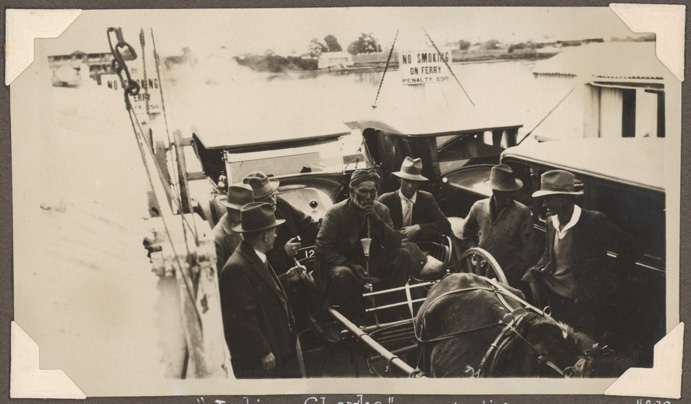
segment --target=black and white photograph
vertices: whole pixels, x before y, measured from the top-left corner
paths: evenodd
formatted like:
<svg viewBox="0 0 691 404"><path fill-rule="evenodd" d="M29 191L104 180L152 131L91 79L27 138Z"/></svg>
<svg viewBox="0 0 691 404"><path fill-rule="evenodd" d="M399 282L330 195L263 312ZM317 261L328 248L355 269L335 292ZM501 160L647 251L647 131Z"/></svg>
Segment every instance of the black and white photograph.
<svg viewBox="0 0 691 404"><path fill-rule="evenodd" d="M12 398L56 398L295 394L580 394L680 398L683 324L680 320L680 198L685 6L613 4L609 7L377 7L73 10L7 9L6 82L10 89L12 181L12 354L10 393Z"/></svg>

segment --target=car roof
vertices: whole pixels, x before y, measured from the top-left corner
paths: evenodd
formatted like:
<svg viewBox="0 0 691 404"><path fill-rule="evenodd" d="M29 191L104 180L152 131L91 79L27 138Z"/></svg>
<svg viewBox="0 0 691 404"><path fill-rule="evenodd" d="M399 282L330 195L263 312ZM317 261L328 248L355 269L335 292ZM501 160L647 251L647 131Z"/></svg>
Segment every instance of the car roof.
<svg viewBox="0 0 691 404"><path fill-rule="evenodd" d="M502 154L502 161L508 158L513 158L556 167L579 174L587 175L664 192L665 183L664 154L664 138L625 138L607 139L598 138L594 139L558 140L540 143L534 142L525 142L520 145L506 149Z"/></svg>
<svg viewBox="0 0 691 404"><path fill-rule="evenodd" d="M436 136L459 133L474 133L485 131L511 129L518 129L524 125L504 119L496 110L488 110L478 107L454 110L450 108L401 108L391 108L384 110L374 110L361 120L347 124L351 127L357 125L361 131L370 128L399 136L416 137Z"/></svg>
<svg viewBox="0 0 691 404"><path fill-rule="evenodd" d="M253 150L267 150L333 141L340 137L350 135L350 129L343 123L336 120L320 119L314 116L304 119L277 114L270 116L248 118L247 116L240 116L228 113L226 117L212 119L197 123L192 130L207 149Z"/></svg>

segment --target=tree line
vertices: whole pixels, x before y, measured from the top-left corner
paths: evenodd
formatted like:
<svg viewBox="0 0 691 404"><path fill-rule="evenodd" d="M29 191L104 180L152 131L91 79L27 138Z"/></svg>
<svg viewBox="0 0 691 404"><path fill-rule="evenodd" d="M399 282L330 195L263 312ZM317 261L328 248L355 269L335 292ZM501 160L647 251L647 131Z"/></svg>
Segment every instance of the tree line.
<svg viewBox="0 0 691 404"><path fill-rule="evenodd" d="M381 46L371 33L361 33L361 35L354 41L349 44L346 49L349 54L354 55L364 53L370 53L381 52L382 50ZM311 39L308 45L308 53L313 57L318 58L322 53L329 52L340 52L344 50L335 36L330 34L323 38L323 41L316 38Z"/></svg>

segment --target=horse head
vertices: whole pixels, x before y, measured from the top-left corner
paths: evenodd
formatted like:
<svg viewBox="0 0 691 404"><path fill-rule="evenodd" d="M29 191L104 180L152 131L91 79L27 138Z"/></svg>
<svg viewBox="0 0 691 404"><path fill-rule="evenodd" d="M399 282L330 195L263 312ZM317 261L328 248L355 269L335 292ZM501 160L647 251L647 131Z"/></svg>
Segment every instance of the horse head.
<svg viewBox="0 0 691 404"><path fill-rule="evenodd" d="M618 354L608 346L597 343L585 334L575 331L569 327L564 325L567 332L567 337L581 353L579 360L571 367L566 368L565 371L568 377L583 378L612 378L621 376L627 369L633 366L633 362L630 358Z"/></svg>
<svg viewBox="0 0 691 404"><path fill-rule="evenodd" d="M507 349L505 353L498 353L504 358L499 358L503 363L497 370L511 375L549 377L571 377L588 378L592 377L611 378L619 376L634 363L626 356L616 354L612 349L605 345L599 344L587 335L577 331L564 323L558 322L549 317L544 317L535 313L531 313L530 318L523 322L516 331L516 335L511 342L513 346L512 350ZM523 358L523 361L515 360L515 358Z"/></svg>
<svg viewBox="0 0 691 404"><path fill-rule="evenodd" d="M490 374L495 376L532 377L565 377L567 372L563 369L572 368L583 355L562 325L549 318L541 316L535 313L529 313L518 325L513 333L508 334L508 339L497 352Z"/></svg>

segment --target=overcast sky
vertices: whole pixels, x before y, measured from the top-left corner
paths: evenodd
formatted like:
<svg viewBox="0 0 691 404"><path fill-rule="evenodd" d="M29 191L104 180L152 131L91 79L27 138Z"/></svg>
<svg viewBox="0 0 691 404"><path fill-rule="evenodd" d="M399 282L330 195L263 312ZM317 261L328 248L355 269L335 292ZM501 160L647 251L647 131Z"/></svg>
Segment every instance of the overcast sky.
<svg viewBox="0 0 691 404"><path fill-rule="evenodd" d="M391 44L398 29L397 49L414 50L425 47L425 29L438 45L462 39L473 42L494 39L507 42L544 41L601 37L607 40L613 36L624 37L633 34L608 7L592 8L574 8L432 7L416 8L412 7L380 8L368 8L187 10L85 11L51 47L55 53L69 53L77 49L88 52L107 51L106 28L110 26L121 26L127 41L136 42L140 27L152 27L157 37L159 49L163 55L180 54L181 47L190 47L197 55L204 56L224 46L234 55L245 52L260 53L270 49L280 54L304 53L311 38L323 39L328 34L334 34L344 49L363 32L372 33L386 49Z"/></svg>

